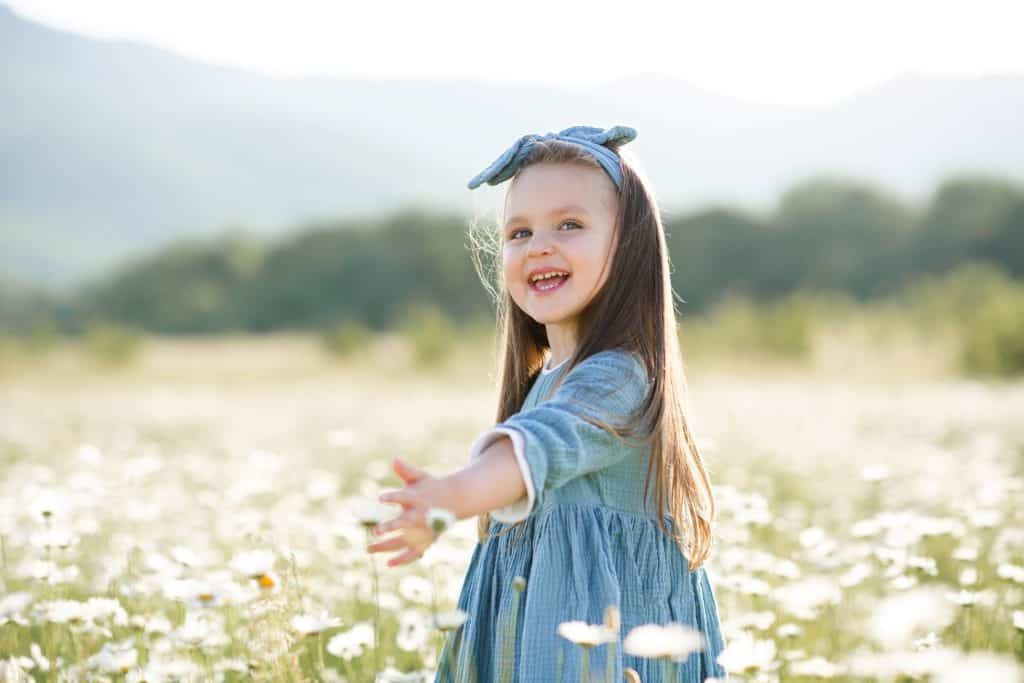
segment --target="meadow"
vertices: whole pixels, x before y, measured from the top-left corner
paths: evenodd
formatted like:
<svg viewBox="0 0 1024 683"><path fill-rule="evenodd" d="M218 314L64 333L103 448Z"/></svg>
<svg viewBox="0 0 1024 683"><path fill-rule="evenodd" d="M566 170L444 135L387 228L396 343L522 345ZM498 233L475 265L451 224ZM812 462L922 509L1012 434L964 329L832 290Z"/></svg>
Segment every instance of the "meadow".
<svg viewBox="0 0 1024 683"><path fill-rule="evenodd" d="M0 364L0 667L4 681L374 681L431 681L445 637L457 633L456 599L476 538L476 520L459 521L418 561L396 569L383 566L389 554L368 555L365 520L379 513L377 493L401 485L388 464L397 455L440 475L465 463L470 441L491 423L495 404L493 339L486 334L467 338L433 367L419 364L403 336L379 334L345 357L330 354L314 336L148 339L130 363L106 365L75 343L58 343L43 355ZM687 357L690 417L715 486L719 513L709 570L718 600L732 681L1020 681L1024 670L1024 381L967 379L948 372L950 347L942 338L884 339L848 327L818 335L811 353L797 360L696 351ZM593 652L595 680L602 680L604 645ZM553 634L551 648L578 647Z"/></svg>

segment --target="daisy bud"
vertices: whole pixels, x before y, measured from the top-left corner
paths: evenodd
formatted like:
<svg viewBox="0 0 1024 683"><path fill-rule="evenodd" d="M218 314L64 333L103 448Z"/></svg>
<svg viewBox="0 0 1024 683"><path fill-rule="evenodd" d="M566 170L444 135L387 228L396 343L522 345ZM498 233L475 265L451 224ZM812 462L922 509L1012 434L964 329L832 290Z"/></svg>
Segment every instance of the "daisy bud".
<svg viewBox="0 0 1024 683"><path fill-rule="evenodd" d="M449 510L442 508L430 508L427 513L427 519L429 527L434 531L435 535L441 534L453 525L456 521L455 515Z"/></svg>
<svg viewBox="0 0 1024 683"><path fill-rule="evenodd" d="M614 631L619 632L621 622L619 609L614 605L607 605L604 615L604 622L605 626Z"/></svg>

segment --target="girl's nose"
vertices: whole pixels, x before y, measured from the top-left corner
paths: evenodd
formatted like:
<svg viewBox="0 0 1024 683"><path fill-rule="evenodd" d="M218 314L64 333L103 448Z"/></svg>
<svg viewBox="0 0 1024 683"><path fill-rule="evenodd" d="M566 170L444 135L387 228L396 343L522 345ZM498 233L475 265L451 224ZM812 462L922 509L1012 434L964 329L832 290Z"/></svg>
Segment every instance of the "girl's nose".
<svg viewBox="0 0 1024 683"><path fill-rule="evenodd" d="M547 238L538 238L535 236L531 238L528 251L530 255L542 255L550 253L552 250L552 246L550 242Z"/></svg>

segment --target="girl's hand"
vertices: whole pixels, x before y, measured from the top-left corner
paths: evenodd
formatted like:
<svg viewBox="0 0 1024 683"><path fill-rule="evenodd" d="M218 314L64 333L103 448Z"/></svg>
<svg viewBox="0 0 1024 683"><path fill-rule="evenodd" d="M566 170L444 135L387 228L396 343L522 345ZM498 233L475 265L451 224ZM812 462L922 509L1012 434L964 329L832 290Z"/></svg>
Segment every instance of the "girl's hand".
<svg viewBox="0 0 1024 683"><path fill-rule="evenodd" d="M404 488L385 492L378 498L383 502L399 503L404 510L397 517L378 524L372 532L377 536L397 529L401 534L367 545L370 553L397 550L405 551L387 561L387 567L396 566L408 563L419 558L436 539L437 535L429 525L427 513L433 507L443 507L441 487L445 486L443 481L418 468L408 464L397 458L393 462L393 470L407 484Z"/></svg>

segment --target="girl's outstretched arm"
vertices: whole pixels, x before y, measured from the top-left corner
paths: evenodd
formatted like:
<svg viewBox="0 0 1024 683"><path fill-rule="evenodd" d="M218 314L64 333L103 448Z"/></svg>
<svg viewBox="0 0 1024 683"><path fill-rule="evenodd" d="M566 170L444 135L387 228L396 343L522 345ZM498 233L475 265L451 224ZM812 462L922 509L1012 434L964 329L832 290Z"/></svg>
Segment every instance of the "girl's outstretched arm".
<svg viewBox="0 0 1024 683"><path fill-rule="evenodd" d="M374 552L400 550L405 551L388 560L388 566L396 566L410 562L420 557L436 538L428 523L427 514L431 508L443 508L448 510L459 520L475 516L510 504L526 495L526 489L510 438L504 437L493 442L468 465L446 476L436 477L397 458L393 462L394 471L406 483L403 488L385 492L380 495L380 501L400 504L404 510L397 517L379 524L374 529L375 535L398 530L400 535L370 544L367 550Z"/></svg>
<svg viewBox="0 0 1024 683"><path fill-rule="evenodd" d="M644 447L622 443L605 427L594 424L591 420L622 424L643 405L650 387L645 366L637 355L622 349L610 349L591 355L569 371L552 396L528 409L522 410L480 435L471 448L471 460L488 447L493 439L511 440L527 493L522 499L491 514L494 519L504 523L515 523L540 510L550 492L576 478L612 465Z"/></svg>

